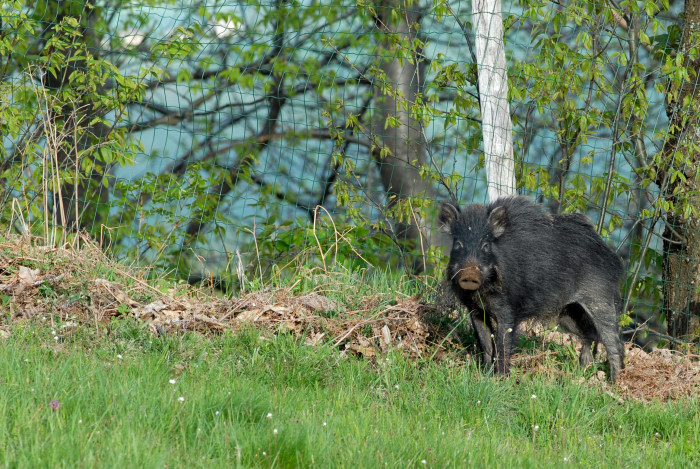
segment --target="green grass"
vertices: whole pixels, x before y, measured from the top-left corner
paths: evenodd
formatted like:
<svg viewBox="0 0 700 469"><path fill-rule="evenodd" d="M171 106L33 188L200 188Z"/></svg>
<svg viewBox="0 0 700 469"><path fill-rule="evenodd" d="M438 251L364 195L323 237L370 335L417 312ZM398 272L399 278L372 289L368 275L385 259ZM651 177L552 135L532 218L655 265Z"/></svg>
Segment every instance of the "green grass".
<svg viewBox="0 0 700 469"><path fill-rule="evenodd" d="M376 362L344 356L329 347L308 347L287 336L263 337L255 330L209 338L191 334L158 338L149 334L145 327L129 320L112 323L108 335L83 326L56 341L50 328L34 324L14 325L11 337L0 341L0 464L6 467L389 467L672 467L690 467L700 465L700 405L697 399L667 404L624 402L595 389L533 375L505 379L487 378L470 365L409 361L394 353ZM60 404L54 411L51 400Z"/></svg>

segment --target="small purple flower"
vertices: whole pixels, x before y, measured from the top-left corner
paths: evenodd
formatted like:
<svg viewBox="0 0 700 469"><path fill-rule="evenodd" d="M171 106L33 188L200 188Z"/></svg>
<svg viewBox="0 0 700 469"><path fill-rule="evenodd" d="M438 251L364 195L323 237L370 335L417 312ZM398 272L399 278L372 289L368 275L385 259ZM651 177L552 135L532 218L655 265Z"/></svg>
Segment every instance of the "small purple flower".
<svg viewBox="0 0 700 469"><path fill-rule="evenodd" d="M49 403L51 410L56 411L60 406L60 405L59 401L55 400L51 400Z"/></svg>

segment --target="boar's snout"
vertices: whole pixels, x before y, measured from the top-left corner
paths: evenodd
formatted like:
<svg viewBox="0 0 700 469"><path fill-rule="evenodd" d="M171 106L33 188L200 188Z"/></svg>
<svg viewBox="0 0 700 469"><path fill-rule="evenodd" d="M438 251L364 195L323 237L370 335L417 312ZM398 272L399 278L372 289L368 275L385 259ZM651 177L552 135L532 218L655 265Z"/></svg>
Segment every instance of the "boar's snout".
<svg viewBox="0 0 700 469"><path fill-rule="evenodd" d="M463 290L474 291L480 287L482 282L482 276L478 265L472 262L468 264L458 272L457 276L458 284Z"/></svg>

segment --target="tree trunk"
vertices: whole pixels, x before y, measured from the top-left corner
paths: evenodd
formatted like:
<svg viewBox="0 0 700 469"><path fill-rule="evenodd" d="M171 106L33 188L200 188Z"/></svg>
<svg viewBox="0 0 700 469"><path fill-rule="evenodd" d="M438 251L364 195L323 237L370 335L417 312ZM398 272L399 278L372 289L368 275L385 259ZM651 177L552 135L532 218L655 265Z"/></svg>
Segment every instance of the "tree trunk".
<svg viewBox="0 0 700 469"><path fill-rule="evenodd" d="M501 0L472 0L472 6L478 74L478 85L482 119L483 145L486 163L489 201L492 201L502 196L515 195L515 184L512 127L509 104L507 99L508 89L507 72L503 36L503 24L501 10Z"/></svg>
<svg viewBox="0 0 700 469"><path fill-rule="evenodd" d="M92 147L95 143L107 140L113 128L96 119L103 118L106 111L91 101L91 97L71 88L70 77L73 72L87 69L88 65L85 59L80 58L87 48L92 55L92 60L96 61L100 58L98 45L103 41L97 35L95 24L100 20L98 11L88 7L87 2L64 3L54 0L47 3L49 15L55 24L60 24L68 17L75 18L80 25L81 39L72 39L72 45L62 52L66 57L62 66L56 75L43 71L43 86L49 90L70 90L75 100L55 110L50 102L44 103L48 110L46 125L53 127L44 131L51 134L59 145L54 149L60 169L79 175L77 182L74 178L61 179L60 196L60 203L53 207L56 220L66 230L78 231L84 227L98 233L106 214L109 192L102 182L109 177L108 172L110 168L92 152L82 157L92 159L93 169L89 176L82 174L76 154ZM45 42L55 33L50 27L44 31ZM49 54L53 51L43 50L43 54ZM102 88L97 94L104 95Z"/></svg>
<svg viewBox="0 0 700 469"><path fill-rule="evenodd" d="M406 8L403 3L396 0L387 0L377 5L377 26L387 34L377 53L381 61L380 67L390 85L388 93L379 86L375 87L374 96L375 107L371 122L371 133L377 144L389 150L387 154L381 154L381 147L373 151L379 168L381 181L387 195L389 209L413 196L422 195L428 197L435 197L434 189L421 178L418 168L426 162L426 145L420 123L411 118L409 111L422 87L424 78L420 72L419 59L415 53L411 64L408 60L399 61L395 56L396 47L391 38L395 34L412 42L417 30L411 26L417 23L424 12L418 10L418 6ZM437 224L427 225L414 208L408 220L394 221L394 237L405 249L413 273L419 273L427 267L426 254L431 242L435 243L440 238L431 228ZM397 127L387 126L387 119L396 118L401 122ZM392 15L392 11L397 11L399 15Z"/></svg>
<svg viewBox="0 0 700 469"><path fill-rule="evenodd" d="M700 334L700 191L699 183L700 153L696 150L700 145L700 92L698 88L698 75L700 71L700 60L697 56L697 43L700 38L700 0L686 0L680 53L688 60L687 64L690 81L670 87L667 111L670 119L671 130L663 148L662 165L658 174L658 182L664 193L665 200L673 203L675 208L666 215L666 228L664 234L663 304L669 334L677 338L696 340ZM696 50L695 58L688 52L692 47ZM683 174L682 178L677 177L679 172ZM689 206L693 212L684 209Z"/></svg>

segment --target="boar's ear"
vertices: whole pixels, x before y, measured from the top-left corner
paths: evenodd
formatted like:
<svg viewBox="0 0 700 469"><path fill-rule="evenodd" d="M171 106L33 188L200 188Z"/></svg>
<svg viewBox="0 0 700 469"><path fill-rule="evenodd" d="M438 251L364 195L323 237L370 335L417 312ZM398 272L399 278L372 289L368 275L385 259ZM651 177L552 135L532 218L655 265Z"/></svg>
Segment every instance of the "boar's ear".
<svg viewBox="0 0 700 469"><path fill-rule="evenodd" d="M491 211L489 215L488 221L492 231L494 237L499 238L505 231L507 224L507 219L506 210L504 206L498 206Z"/></svg>
<svg viewBox="0 0 700 469"><path fill-rule="evenodd" d="M443 202L440 209L439 218L442 230L448 233L452 233L452 228L460 212L458 206L452 204L447 202Z"/></svg>

